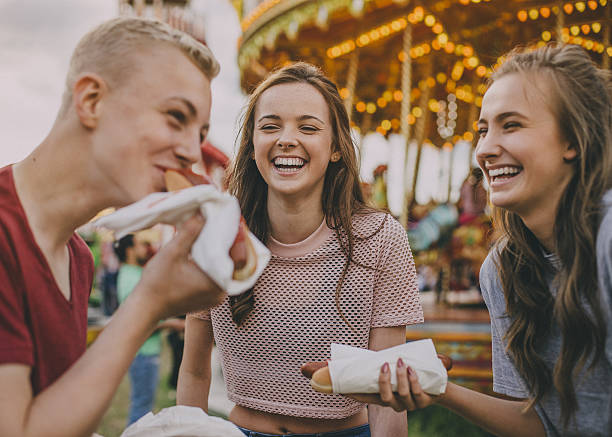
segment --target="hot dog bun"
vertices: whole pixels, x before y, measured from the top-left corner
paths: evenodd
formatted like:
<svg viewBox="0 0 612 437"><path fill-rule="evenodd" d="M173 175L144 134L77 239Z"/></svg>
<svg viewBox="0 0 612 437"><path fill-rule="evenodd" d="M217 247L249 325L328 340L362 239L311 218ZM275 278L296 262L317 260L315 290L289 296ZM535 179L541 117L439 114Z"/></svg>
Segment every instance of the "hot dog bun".
<svg viewBox="0 0 612 437"><path fill-rule="evenodd" d="M248 229L243 221L241 221L239 231L234 245L238 244L239 238L244 244L244 249L246 252L243 263L235 262L233 275L233 279L238 280L245 280L255 273L257 265L257 256L251 240L248 235ZM231 255L231 248L230 253Z"/></svg>
<svg viewBox="0 0 612 437"><path fill-rule="evenodd" d="M257 255L254 247L248 235L248 229L242 216L236 238L230 250L230 256L234 262L234 269L232 277L236 280L245 280L255 273L257 265ZM211 182L208 179L187 169L177 170L168 169L164 174L167 192L177 191L200 184L207 184Z"/></svg>
<svg viewBox="0 0 612 437"><path fill-rule="evenodd" d="M330 368L326 366L321 368L317 370L312 374L311 383L311 387L316 391L323 393L332 394L333 390L329 369Z"/></svg>
<svg viewBox="0 0 612 437"><path fill-rule="evenodd" d="M166 186L168 192L176 191L194 186L185 176L177 171L173 170L167 170L164 175Z"/></svg>

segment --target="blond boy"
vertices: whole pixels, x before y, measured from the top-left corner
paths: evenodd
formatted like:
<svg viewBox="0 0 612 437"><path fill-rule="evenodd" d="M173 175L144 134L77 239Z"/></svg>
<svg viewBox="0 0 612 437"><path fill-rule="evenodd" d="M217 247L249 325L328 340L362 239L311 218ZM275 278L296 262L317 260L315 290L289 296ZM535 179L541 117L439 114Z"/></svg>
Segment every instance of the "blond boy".
<svg viewBox="0 0 612 437"><path fill-rule="evenodd" d="M189 250L203 223L202 217L194 217L178 230L176 237L149 262L137 287L94 343L85 351L87 299L91 286L93 266L90 253L74 231L105 207L126 205L164 187L164 169L190 167L199 157L199 145L208 132L211 102L210 81L218 73L219 65L207 48L186 35L158 22L120 17L100 25L82 39L72 56L63 103L49 135L25 160L0 170L0 388L0 436L89 436L95 430L139 346L151 333L160 319L217 304L225 294L189 260Z"/></svg>

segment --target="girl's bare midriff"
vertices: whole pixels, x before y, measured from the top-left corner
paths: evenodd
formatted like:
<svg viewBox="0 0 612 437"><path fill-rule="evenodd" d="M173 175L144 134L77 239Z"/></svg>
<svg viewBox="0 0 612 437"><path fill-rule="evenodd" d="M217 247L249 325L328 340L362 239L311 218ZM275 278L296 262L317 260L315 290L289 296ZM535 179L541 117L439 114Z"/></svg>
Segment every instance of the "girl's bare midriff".
<svg viewBox="0 0 612 437"><path fill-rule="evenodd" d="M243 428L263 433L274 434L294 434L316 433L336 431L360 426L368 423L368 418L367 411L365 407L358 413L352 416L342 419L323 419L296 417L268 413L236 405L232 410L229 416L230 421Z"/></svg>

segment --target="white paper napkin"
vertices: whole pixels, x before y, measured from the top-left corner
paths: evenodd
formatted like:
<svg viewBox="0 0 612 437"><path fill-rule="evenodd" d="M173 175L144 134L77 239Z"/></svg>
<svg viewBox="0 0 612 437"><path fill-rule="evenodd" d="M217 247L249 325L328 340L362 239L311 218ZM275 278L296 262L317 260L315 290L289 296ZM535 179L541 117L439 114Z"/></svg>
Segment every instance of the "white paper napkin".
<svg viewBox="0 0 612 437"><path fill-rule="evenodd" d="M229 255L229 251L237 235L241 213L237 199L231 195L218 191L213 185L199 185L179 191L164 193L152 193L139 201L118 210L95 221L94 225L115 231L117 239L127 234L148 228L158 223L177 225L188 219L199 210L206 220L204 227L192 247L191 254L195 263L212 279L230 295L240 294L253 286L270 260L270 252L256 237L249 232L249 236L257 255L257 265L255 273L245 280L237 281L232 278L234 264Z"/></svg>
<svg viewBox="0 0 612 437"><path fill-rule="evenodd" d="M235 425L228 421L218 417L213 417L208 415L200 408L188 406L173 406L162 410L156 414L150 412L128 427L121 435L121 437L244 437L244 435Z"/></svg>
<svg viewBox="0 0 612 437"><path fill-rule="evenodd" d="M435 348L431 339L414 341L379 351L374 351L333 343L331 347L331 359L328 364L334 393L379 393L378 381L380 369L385 362L389 363L392 388L397 391L396 365L398 358L402 358L405 364L415 370L420 384L424 391L430 394L437 395L445 392L448 377L446 369L438 357Z"/></svg>

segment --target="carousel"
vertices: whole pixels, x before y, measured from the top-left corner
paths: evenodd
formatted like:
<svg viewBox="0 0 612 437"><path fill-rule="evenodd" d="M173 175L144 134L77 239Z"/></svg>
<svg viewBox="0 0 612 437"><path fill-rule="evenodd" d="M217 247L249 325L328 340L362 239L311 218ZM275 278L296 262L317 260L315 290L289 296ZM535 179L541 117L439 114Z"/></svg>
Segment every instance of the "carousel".
<svg viewBox="0 0 612 437"><path fill-rule="evenodd" d="M479 269L495 237L486 198L486 188L471 156L476 134L474 126L486 87L486 80L508 51L518 45L540 46L554 40L581 45L599 65L609 69L612 50L610 43L610 7L607 0L568 1L512 0L234 0L243 27L238 59L242 87L247 94L271 71L290 62L305 61L319 66L337 85L351 119L362 162L364 187L374 205L390 211L406 227L420 277L426 324L407 329L407 340L432 337L439 352L452 356L456 364L449 376L460 384L491 393L491 339L488 314L483 306L478 286Z"/></svg>

